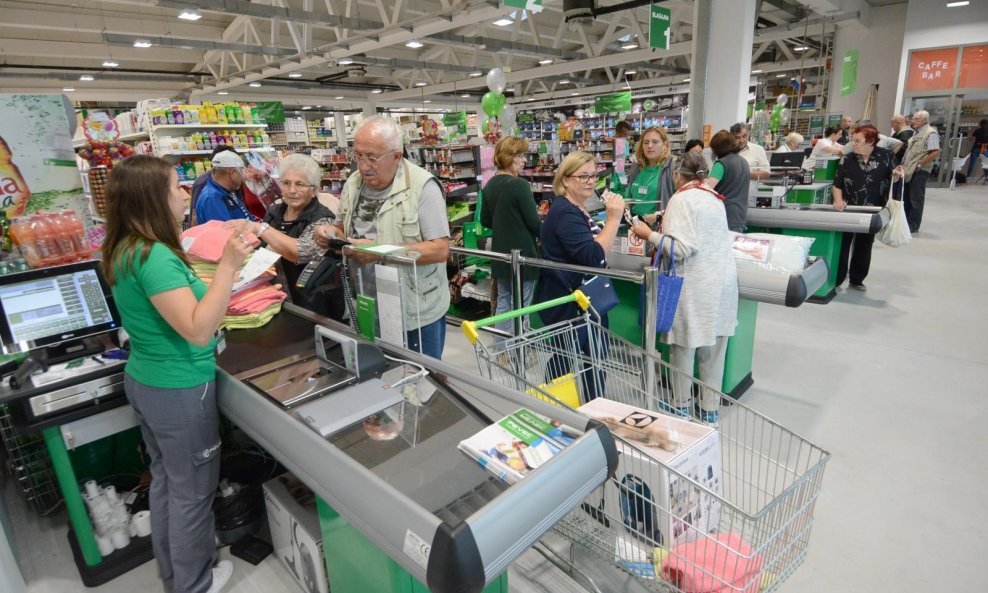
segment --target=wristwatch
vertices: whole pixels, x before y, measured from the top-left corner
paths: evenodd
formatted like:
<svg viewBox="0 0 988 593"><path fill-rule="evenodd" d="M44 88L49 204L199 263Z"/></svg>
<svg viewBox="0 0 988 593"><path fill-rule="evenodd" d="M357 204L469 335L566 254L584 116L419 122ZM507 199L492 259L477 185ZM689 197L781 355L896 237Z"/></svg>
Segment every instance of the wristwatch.
<svg viewBox="0 0 988 593"><path fill-rule="evenodd" d="M261 236L264 232L270 228L270 225L266 222L262 222L258 228L258 230L256 234L257 237L261 237Z"/></svg>

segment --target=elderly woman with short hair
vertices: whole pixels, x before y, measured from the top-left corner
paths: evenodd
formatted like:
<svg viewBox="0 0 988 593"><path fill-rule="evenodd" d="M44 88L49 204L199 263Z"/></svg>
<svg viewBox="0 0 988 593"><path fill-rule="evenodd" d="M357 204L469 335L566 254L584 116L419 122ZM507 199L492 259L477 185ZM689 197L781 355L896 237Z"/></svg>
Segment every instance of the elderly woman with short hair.
<svg viewBox="0 0 988 593"><path fill-rule="evenodd" d="M266 243L268 248L282 256L281 267L293 303L323 315L336 319L342 318L342 303L327 297L316 302L310 302L296 285L298 279L308 262L322 257L325 252L316 245L315 232L316 226L335 223L336 216L315 197L321 182L322 172L318 163L307 155L293 154L281 159L279 166L279 183L284 197L270 207L262 222L248 222L248 229Z"/></svg>

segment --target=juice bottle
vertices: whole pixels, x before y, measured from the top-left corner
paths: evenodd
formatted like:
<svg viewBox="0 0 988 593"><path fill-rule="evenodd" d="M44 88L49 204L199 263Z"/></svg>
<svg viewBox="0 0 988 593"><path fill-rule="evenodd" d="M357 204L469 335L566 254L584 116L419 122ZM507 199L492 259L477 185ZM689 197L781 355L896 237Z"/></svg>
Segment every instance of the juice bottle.
<svg viewBox="0 0 988 593"><path fill-rule="evenodd" d="M43 267L54 265L62 262L62 254L58 244L55 238L55 232L47 222L43 214L38 213L31 216L29 227L34 237L34 243L39 259L39 265Z"/></svg>
<svg viewBox="0 0 988 593"><path fill-rule="evenodd" d="M85 232L85 228L81 219L74 210L63 210L60 214L64 220L63 224L67 225L77 258L81 262L92 258L92 249Z"/></svg>
<svg viewBox="0 0 988 593"><path fill-rule="evenodd" d="M45 221L51 230L52 237L58 247L61 257L59 263L70 263L78 260L75 244L72 237L73 231L70 223L67 222L61 214L52 212L43 215Z"/></svg>
<svg viewBox="0 0 988 593"><path fill-rule="evenodd" d="M12 161L12 154L8 145L4 139L0 136L0 209L4 210L10 216L17 216L23 213L31 194L30 190L19 169Z"/></svg>
<svg viewBox="0 0 988 593"><path fill-rule="evenodd" d="M22 216L13 219L11 225L11 229L14 241L23 256L31 267L37 267L40 263L40 256L36 250L34 233L30 225L30 218Z"/></svg>

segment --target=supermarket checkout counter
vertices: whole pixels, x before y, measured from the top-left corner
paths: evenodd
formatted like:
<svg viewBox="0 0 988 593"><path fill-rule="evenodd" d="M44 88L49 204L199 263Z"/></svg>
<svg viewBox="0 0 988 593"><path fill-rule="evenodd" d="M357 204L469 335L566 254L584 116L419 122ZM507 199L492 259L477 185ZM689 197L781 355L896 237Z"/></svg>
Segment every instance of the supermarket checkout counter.
<svg viewBox="0 0 988 593"><path fill-rule="evenodd" d="M758 303L765 303L797 307L810 298L829 277L829 267L824 259L813 256L809 265L797 275L746 268L738 268L738 281L739 287L738 324L733 335L728 342L723 383L720 390L737 400L753 384L752 367ZM610 329L629 340L640 343L641 329L639 322L640 288L637 284L615 280L614 284L621 303L609 313ZM609 267L623 270L640 272L649 262L645 256L637 253L639 247L636 240L625 237L617 239L607 257ZM668 356L660 343L664 358Z"/></svg>
<svg viewBox="0 0 988 593"><path fill-rule="evenodd" d="M808 301L818 303L828 303L836 294L836 283L837 265L844 233L875 233L888 222L888 209L871 206L849 206L845 211L837 211L829 204L815 204L808 206L786 206L775 208L748 208L748 232L767 232L793 236L810 237L814 239L810 254L826 261L829 267L829 274L824 283L816 289Z"/></svg>
<svg viewBox="0 0 988 593"><path fill-rule="evenodd" d="M499 386L445 363L379 342L380 349L351 333L349 329L289 305L264 328L229 333L227 350L218 359L217 395L221 412L279 460L318 495L327 571L334 593L420 591L447 592L507 592L507 565L615 471L617 454L608 431L585 417ZM506 413L523 406L582 431L584 436L514 486L501 482L457 449L458 442L475 434L493 420L482 411L487 405ZM428 375L401 389L413 389L418 406L382 387L416 365L430 370ZM336 423L341 415L357 419L356 423Z"/></svg>

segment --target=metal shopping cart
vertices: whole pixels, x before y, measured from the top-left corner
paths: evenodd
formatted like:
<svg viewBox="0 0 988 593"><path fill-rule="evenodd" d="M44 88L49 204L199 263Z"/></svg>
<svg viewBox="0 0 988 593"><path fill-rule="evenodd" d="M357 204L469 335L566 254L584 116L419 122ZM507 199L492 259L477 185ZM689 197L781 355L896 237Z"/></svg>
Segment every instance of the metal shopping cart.
<svg viewBox="0 0 988 593"><path fill-rule="evenodd" d="M480 373L491 380L561 405L576 407L597 396L633 407L666 423L684 399L708 402L715 396L721 405L717 430L702 426L698 409L689 407L689 417L678 420L681 431L666 436L706 430L707 443L714 443L714 455L691 465L679 458L663 462L636 432L625 430L619 418L607 418L622 456L616 474L554 528L574 547L584 548L590 556L633 575L650 590L701 593L706 591L754 593L775 591L799 566L805 557L828 452L742 404L729 401L727 396L609 331L598 322L587 298L578 290L574 294L475 322L464 322L462 328L475 347ZM531 330L515 337L481 338L478 329L573 301L585 312L577 319ZM690 455L702 455L694 446Z"/></svg>

